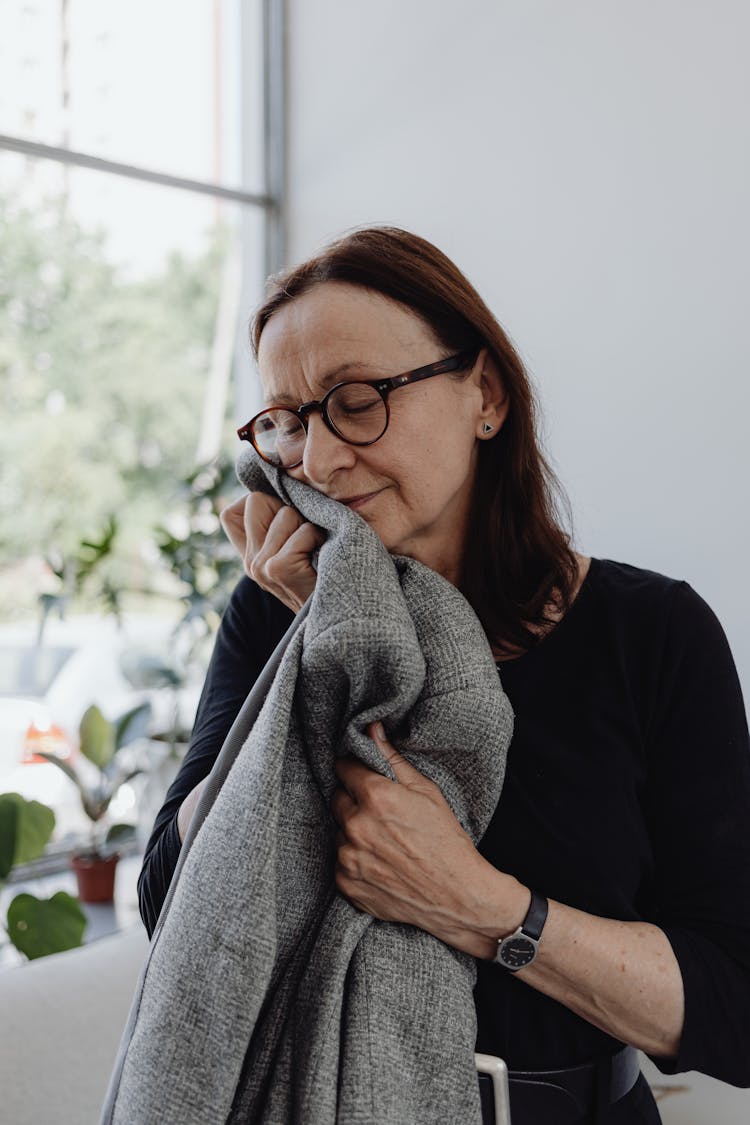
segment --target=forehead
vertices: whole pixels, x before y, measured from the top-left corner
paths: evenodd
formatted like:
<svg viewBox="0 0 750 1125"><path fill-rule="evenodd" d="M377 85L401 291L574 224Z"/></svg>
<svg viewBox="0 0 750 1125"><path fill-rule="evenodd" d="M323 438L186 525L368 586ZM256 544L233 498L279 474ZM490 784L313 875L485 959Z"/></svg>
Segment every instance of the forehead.
<svg viewBox="0 0 750 1125"><path fill-rule="evenodd" d="M436 339L426 323L408 308L374 291L340 282L326 282L293 299L274 313L264 328L258 350L258 367L266 398L301 400L305 395L347 378L365 378L397 373L435 358Z"/></svg>

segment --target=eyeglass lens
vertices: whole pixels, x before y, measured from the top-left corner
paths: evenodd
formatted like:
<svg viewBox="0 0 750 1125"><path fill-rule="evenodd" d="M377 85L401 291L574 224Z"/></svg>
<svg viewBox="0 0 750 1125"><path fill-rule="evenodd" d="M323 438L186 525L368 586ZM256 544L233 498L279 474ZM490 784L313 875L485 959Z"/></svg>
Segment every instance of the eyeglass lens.
<svg viewBox="0 0 750 1125"><path fill-rule="evenodd" d="M336 389L327 400L328 419L340 437L354 444L365 444L375 441L384 433L387 423L387 412L384 400L374 387L361 383L347 383ZM299 418L290 411L276 408L263 413L253 427L253 437L261 455L270 462L283 467L297 463L302 459L307 433Z"/></svg>

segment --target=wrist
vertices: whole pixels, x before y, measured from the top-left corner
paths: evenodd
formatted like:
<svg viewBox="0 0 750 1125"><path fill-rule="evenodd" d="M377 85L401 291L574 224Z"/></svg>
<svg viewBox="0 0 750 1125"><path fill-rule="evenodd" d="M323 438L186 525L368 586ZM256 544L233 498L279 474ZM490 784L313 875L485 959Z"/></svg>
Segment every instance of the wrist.
<svg viewBox="0 0 750 1125"><path fill-rule="evenodd" d="M491 961L497 952L498 940L516 930L523 922L531 901L531 891L514 877L493 867L485 861L486 867L482 877L472 888L473 896L467 912L467 923L472 932L475 946L474 955Z"/></svg>
<svg viewBox="0 0 750 1125"><path fill-rule="evenodd" d="M522 923L511 933L504 936L498 941L498 946L493 961L509 971L516 972L531 965L536 958L549 910L549 902L546 896L534 891L530 897L530 905Z"/></svg>

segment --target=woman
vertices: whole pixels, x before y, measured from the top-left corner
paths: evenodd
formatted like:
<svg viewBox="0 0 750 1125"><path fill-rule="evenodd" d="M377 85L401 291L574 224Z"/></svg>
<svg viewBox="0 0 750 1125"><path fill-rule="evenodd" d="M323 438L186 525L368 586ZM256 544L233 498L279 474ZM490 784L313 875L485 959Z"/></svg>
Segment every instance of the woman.
<svg viewBox="0 0 750 1125"><path fill-rule="evenodd" d="M665 1074L694 1068L736 1085L750 1085L750 780L747 726L736 672L722 628L705 602L684 582L573 551L556 515L555 482L536 443L532 391L519 358L494 317L459 270L431 244L398 229L376 228L352 233L283 277L255 316L253 341L267 408L241 431L269 459L276 458L290 475L357 510L392 553L412 556L442 574L465 594L485 628L516 716L503 793L488 831L475 849L439 792L371 728L401 782L397 787L352 759L340 759L332 813L339 826L336 886L354 905L378 918L408 923L477 958L477 1050L505 1058L512 1074L513 1125L544 1125L545 1121L659 1122L655 1102L624 1044L646 1051ZM240 706L275 645L316 585L312 558L323 533L277 499L255 492L223 512L224 527L243 557L246 570L222 622L186 759L157 819L138 883L143 919L152 932L205 778ZM566 1109L523 1078L546 1070Z"/></svg>

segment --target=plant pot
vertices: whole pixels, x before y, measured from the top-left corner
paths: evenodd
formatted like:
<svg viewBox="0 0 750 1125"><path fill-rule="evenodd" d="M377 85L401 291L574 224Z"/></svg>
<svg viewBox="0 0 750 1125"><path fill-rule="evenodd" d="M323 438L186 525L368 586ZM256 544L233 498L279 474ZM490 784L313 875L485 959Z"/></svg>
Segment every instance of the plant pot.
<svg viewBox="0 0 750 1125"><path fill-rule="evenodd" d="M115 868L120 857L118 852L104 858L87 855L75 855L71 857L71 865L76 874L78 886L78 896L81 902L90 903L113 903L114 894Z"/></svg>

